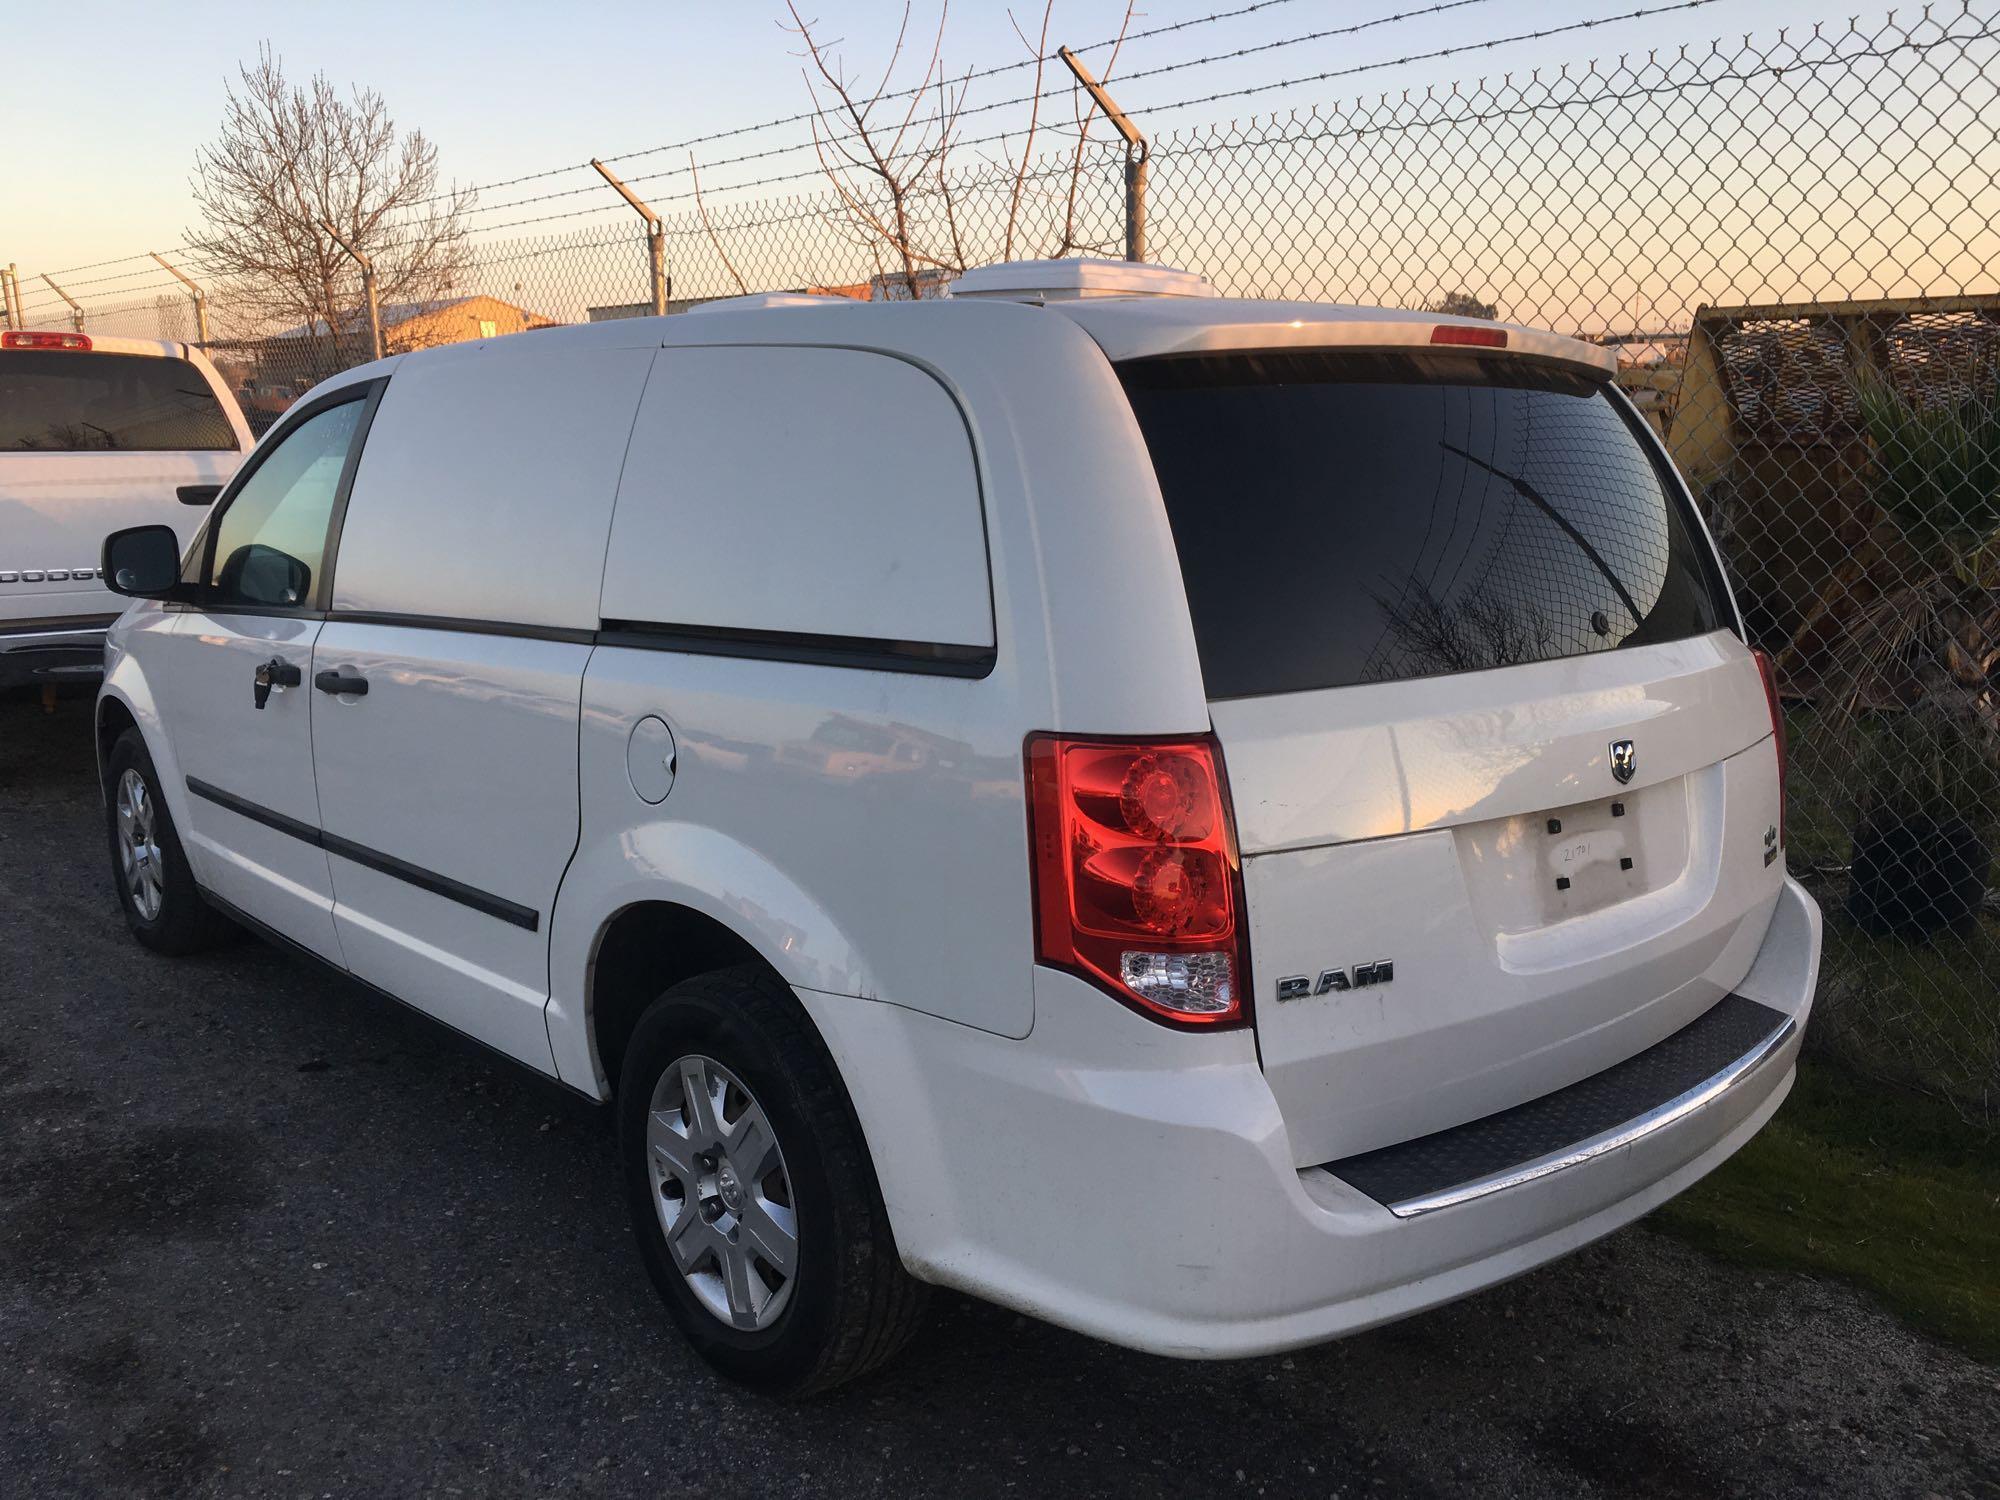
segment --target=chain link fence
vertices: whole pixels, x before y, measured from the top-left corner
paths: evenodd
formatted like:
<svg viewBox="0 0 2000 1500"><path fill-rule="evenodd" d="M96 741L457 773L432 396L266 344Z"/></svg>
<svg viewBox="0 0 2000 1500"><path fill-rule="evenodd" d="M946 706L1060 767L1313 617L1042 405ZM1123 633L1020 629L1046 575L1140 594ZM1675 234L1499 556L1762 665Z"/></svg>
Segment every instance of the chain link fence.
<svg viewBox="0 0 2000 1500"><path fill-rule="evenodd" d="M2000 10L1988 0L1185 130L1151 141L1148 258L1202 272L1225 293L1467 311L1562 330L1618 349L1621 383L1668 442L1724 550L1753 639L1778 661L1791 748L1787 861L1827 912L1827 944L1814 1043L1871 1072L1945 1096L1975 1125L2000 1127L2000 895L1991 886L2000 815L2000 291ZM1026 169L994 163L943 176L909 195L911 263L860 222L855 204L817 183L793 197L750 198L743 182L698 200L685 176L656 189L672 283L668 310L741 291L829 291L856 297L932 295L956 267L1012 256L1121 252L1126 229L1123 149L1064 125ZM382 309L387 350L652 312L647 234L631 213L534 238L479 237L461 296L431 305ZM249 326L220 286L210 292L210 350L260 427L317 379L369 356L364 328ZM120 303L115 275L65 285L89 331L192 339L191 301L176 288ZM59 327L68 307L30 296L30 317Z"/></svg>

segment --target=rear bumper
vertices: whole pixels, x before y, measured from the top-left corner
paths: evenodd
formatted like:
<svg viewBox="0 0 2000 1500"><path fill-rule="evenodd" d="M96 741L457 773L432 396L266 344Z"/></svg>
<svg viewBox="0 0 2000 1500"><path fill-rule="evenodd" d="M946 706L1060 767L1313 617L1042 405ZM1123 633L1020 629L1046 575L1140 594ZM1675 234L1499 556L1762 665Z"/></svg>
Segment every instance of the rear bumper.
<svg viewBox="0 0 2000 1500"><path fill-rule="evenodd" d="M116 614L8 622L0 619L0 687L38 683L93 682L102 676L104 637Z"/></svg>
<svg viewBox="0 0 2000 1500"><path fill-rule="evenodd" d="M1227 1357L1277 1351L1331 1339L1431 1307L1524 1272L1634 1220L1721 1164L1762 1126L1787 1094L1818 971L1819 915L1809 896L1787 880L1757 959L1736 992L1778 1018L1712 1088L1690 1091L1667 1116L1517 1181L1402 1215L1322 1166L1299 1169L1248 1033L1192 1037L1151 1026L1069 976L1037 970L1037 1023L1030 1038L1015 1043L877 1003L802 994L841 1065L870 1144L902 1255L915 1274L1129 1347L1185 1357Z"/></svg>
<svg viewBox="0 0 2000 1500"><path fill-rule="evenodd" d="M1684 1028L1634 1056L1572 1086L1484 1118L1389 1147L1327 1163L1318 1170L1369 1195L1400 1218L1411 1218L1505 1191L1635 1145L1751 1083L1751 1074L1779 1063L1799 1026L1793 1017L1732 992Z"/></svg>

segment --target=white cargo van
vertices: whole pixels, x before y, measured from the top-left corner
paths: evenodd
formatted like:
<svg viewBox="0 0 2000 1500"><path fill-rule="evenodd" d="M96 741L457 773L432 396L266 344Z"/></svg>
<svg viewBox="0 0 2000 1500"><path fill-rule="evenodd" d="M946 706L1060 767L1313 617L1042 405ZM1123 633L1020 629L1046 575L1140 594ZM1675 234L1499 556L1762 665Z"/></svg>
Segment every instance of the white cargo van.
<svg viewBox="0 0 2000 1500"><path fill-rule="evenodd" d="M827 1386L886 1359L913 1328L925 1282L957 1288L1132 1347L1199 1358L1288 1349L1396 1318L1509 1277L1640 1216L1740 1148L1785 1095L1816 978L1818 914L1783 866L1782 745L1768 667L1745 644L1710 541L1664 454L1612 383L1609 353L1529 328L1407 312L1218 299L1183 274L1074 261L977 272L950 299L880 306L781 298L406 354L333 379L285 414L185 553L157 527L108 539L112 587L141 598L112 631L98 723L113 874L139 941L184 953L235 921L283 940L616 1110L638 1247L681 1330L725 1372L785 1390Z"/></svg>
<svg viewBox="0 0 2000 1500"><path fill-rule="evenodd" d="M101 668L103 633L120 606L98 577L98 553L108 530L160 521L191 537L201 513L184 508L209 504L250 445L250 435L236 404L204 356L182 343L12 329L0 334L0 687L94 679Z"/></svg>

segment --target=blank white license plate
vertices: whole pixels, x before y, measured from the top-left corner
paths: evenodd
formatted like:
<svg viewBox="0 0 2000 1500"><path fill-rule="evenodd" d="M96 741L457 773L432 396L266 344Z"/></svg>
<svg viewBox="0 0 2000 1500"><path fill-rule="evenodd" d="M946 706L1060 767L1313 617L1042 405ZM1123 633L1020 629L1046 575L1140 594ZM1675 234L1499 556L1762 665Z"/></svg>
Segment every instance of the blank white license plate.
<svg viewBox="0 0 2000 1500"><path fill-rule="evenodd" d="M1544 909L1551 918L1582 914L1620 901L1645 890L1638 847L1637 823L1624 799L1612 799L1599 803L1578 805L1548 816L1560 824L1560 831L1544 835L1541 861ZM1614 802L1627 806L1625 815L1614 815Z"/></svg>

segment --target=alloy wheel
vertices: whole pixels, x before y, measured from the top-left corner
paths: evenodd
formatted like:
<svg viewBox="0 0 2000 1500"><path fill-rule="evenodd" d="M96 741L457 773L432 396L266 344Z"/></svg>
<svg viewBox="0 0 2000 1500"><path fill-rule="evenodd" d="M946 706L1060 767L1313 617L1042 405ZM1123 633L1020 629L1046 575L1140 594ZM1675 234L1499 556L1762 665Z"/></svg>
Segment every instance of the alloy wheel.
<svg viewBox="0 0 2000 1500"><path fill-rule="evenodd" d="M765 1111L739 1078L710 1057L690 1053L671 1062L654 1087L645 1134L654 1205L672 1259L698 1301L722 1323L745 1332L769 1328L789 1302L798 1267L798 1230L792 1190L781 1149Z"/></svg>
<svg viewBox="0 0 2000 1500"><path fill-rule="evenodd" d="M116 789L117 849L121 875L128 895L141 918L149 922L157 919L164 903L164 872L159 844L155 804L146 780L137 769L125 769Z"/></svg>

